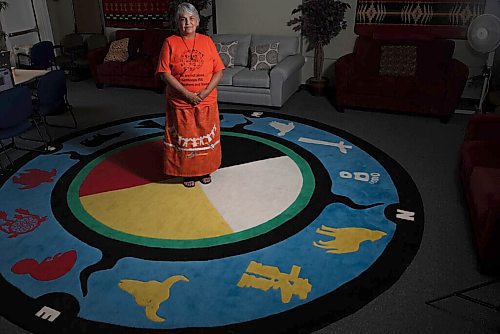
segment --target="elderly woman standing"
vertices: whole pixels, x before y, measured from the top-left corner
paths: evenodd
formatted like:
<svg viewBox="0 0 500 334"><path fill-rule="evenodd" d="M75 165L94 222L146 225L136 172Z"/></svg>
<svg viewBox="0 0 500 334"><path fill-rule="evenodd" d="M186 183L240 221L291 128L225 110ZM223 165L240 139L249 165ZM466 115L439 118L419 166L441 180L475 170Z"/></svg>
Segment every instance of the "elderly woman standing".
<svg viewBox="0 0 500 334"><path fill-rule="evenodd" d="M210 174L220 167L221 159L220 130L216 87L221 78L224 66L210 37L196 32L200 21L198 12L194 6L185 2L177 6L176 18L179 34L168 37L164 42L157 67L157 72L166 84L166 95L167 103L164 148L164 174L183 177L183 185L192 188L197 180L205 184L212 182Z"/></svg>

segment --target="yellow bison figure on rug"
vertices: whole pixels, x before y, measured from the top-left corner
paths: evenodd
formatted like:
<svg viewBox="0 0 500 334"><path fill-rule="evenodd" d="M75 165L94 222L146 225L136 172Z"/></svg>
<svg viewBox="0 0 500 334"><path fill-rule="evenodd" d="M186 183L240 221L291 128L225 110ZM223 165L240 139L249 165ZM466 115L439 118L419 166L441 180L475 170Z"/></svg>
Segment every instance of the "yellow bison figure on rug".
<svg viewBox="0 0 500 334"><path fill-rule="evenodd" d="M170 289L175 282L182 281L188 282L189 279L181 275L176 275L166 279L162 282L154 281L145 282L137 280L124 279L119 282L119 287L133 296L137 304L145 308L146 317L152 321L157 322L162 322L166 320L158 316L157 313L161 303L170 298Z"/></svg>

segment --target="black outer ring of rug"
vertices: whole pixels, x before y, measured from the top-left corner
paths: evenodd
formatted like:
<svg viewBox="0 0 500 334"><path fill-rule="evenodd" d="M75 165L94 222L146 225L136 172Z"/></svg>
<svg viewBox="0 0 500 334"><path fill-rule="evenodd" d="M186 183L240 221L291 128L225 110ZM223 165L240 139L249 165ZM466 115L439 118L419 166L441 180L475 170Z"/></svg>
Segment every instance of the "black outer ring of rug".
<svg viewBox="0 0 500 334"><path fill-rule="evenodd" d="M413 224L404 223L397 219L391 219L397 226L396 232L383 253L366 271L333 291L310 302L281 313L250 321L226 326L203 328L166 329L162 330L126 327L75 318L78 314L78 306L72 300L70 295L62 293L47 299L45 295L37 299L31 298L9 284L2 275L0 279L0 288L6 292L5 300L15 300L15 303L0 303L1 314L26 329L38 333L72 333L76 332L137 333L249 333L261 332L284 333L305 333L316 330L355 312L386 290L396 282L411 262L419 248L423 232L424 207L419 192L411 177L399 164L386 154L363 140L342 130L319 123L285 115L265 112L264 117L285 118L290 121L301 122L338 135L370 153L387 171L395 183L405 186L397 188L400 201L398 208L411 208L418 213ZM42 306L55 302L64 309L67 317L58 318L57 323L49 323L34 317L24 317L23 314L34 314ZM60 143L88 132L131 121L163 116L163 114L154 114L113 122L77 132L59 139ZM22 165L40 154L30 153L15 162L16 170L0 178L0 185L4 184ZM220 110L224 113L244 114L250 117L252 111ZM389 205L385 211L387 218L392 217L397 205ZM394 264L395 259L388 254L399 252L398 265ZM61 199L54 195L52 204L62 205ZM314 165L320 162L314 157L308 157L308 162ZM314 167L315 172L326 173L323 166ZM161 249L158 255L158 260L163 259L165 249ZM319 199L319 209L323 208L325 200ZM69 218L60 212L58 218L64 220ZM328 190L331 186L331 181L324 182ZM217 257L226 255L221 251ZM115 260L111 259L109 263L111 266ZM57 185L63 189L66 185ZM126 256L128 251L120 255ZM183 260L176 257L177 262ZM92 232L92 238L97 235ZM133 255L138 256L142 251ZM127 247L134 246L127 243Z"/></svg>

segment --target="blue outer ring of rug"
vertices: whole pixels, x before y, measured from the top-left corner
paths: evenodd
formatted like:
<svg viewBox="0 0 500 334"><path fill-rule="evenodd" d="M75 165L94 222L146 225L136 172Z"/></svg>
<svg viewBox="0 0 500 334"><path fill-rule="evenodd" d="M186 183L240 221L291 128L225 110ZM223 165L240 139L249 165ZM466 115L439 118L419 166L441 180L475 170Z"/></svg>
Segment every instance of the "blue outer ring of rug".
<svg viewBox="0 0 500 334"><path fill-rule="evenodd" d="M400 277L418 251L423 233L424 213L420 194L410 175L395 161L381 151L359 138L339 129L299 118L266 112L261 115L235 110L224 110L221 114L221 130L257 136L285 145L308 161L315 174L315 182L322 193L315 191L308 206L299 214L294 227L283 227L246 240L209 247L185 249L168 249L123 243L83 229L72 230L67 223L75 218L70 212L59 209L66 194L54 193L54 189L67 189L66 182L80 170L73 167L112 149L161 134L162 115L150 115L114 122L82 131L62 138L56 144L58 151L46 154L31 153L16 162L16 170L1 179L0 195L2 199L0 210L12 217L21 202L26 203L30 211L49 218L31 232L9 239L6 232L0 236L0 248L5 255L0 266L0 284L6 300L16 301L0 304L0 314L33 333L72 331L76 332L136 333L207 332L253 333L257 331L282 332L315 330L354 312L386 290ZM144 282L161 281L176 274L190 278L188 282L180 282L172 287L170 298L160 305L158 312L167 321L156 323L145 317L144 309L135 304L132 297L116 286L122 277ZM65 249L75 249L79 256L72 270L64 276L49 282L35 282L27 275L14 274L11 270L12 264L24 257L41 259ZM375 229L386 234L375 242L363 242L355 253L332 254L312 244L327 237L317 235L317 230L333 224L336 229L348 228ZM251 286L239 287L244 274L252 277L251 264L274 270L289 278L298 267L300 282L310 284L310 291L300 296L292 293L289 301L283 302L287 289L277 283L265 291ZM19 173L32 168L50 169L57 166L58 178L55 183L46 183L32 189L29 197L11 181ZM81 146L81 141L103 131L123 131L122 135L94 147ZM284 124L293 123L294 129L282 136L269 124L274 121ZM347 175L377 176L362 187ZM56 310L61 313L51 322L40 315L40 310ZM339 142L343 147L350 146L347 154L340 151ZM52 210L55 203L59 208L56 215Z"/></svg>

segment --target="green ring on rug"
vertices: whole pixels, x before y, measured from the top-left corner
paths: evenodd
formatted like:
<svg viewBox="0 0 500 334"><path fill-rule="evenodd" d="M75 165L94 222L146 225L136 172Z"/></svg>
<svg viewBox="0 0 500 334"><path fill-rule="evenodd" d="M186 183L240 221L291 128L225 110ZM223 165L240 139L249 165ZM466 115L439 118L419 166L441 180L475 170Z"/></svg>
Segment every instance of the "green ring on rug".
<svg viewBox="0 0 500 334"><path fill-rule="evenodd" d="M296 200L285 210L277 216L257 226L245 230L222 236L192 240L162 239L137 236L112 229L98 221L87 212L82 205L78 195L80 186L91 171L101 162L116 153L128 148L148 142L161 139L164 136L159 136L126 145L107 152L92 161L83 168L75 177L69 186L67 194L67 200L68 206L74 215L84 224L90 229L104 236L125 242L149 247L170 248L182 249L183 248L200 248L228 244L244 240L264 234L272 230L285 223L302 211L308 204L314 192L315 186L315 179L311 168L305 159L292 150L276 142L252 135L239 133L222 131L221 134L227 136L239 137L260 142L280 151L293 160L301 172L303 183L299 194Z"/></svg>

